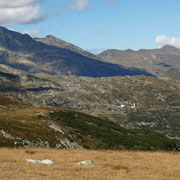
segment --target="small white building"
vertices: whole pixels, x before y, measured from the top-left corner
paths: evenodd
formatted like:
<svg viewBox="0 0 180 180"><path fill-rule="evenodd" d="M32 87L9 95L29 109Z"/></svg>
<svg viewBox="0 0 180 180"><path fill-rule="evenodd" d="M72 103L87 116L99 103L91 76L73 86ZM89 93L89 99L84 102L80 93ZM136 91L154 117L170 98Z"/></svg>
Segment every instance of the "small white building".
<svg viewBox="0 0 180 180"><path fill-rule="evenodd" d="M122 104L121 105L120 107L122 108L125 108L126 106Z"/></svg>
<svg viewBox="0 0 180 180"><path fill-rule="evenodd" d="M136 106L136 104L134 102L132 106L131 107L131 108L135 108Z"/></svg>

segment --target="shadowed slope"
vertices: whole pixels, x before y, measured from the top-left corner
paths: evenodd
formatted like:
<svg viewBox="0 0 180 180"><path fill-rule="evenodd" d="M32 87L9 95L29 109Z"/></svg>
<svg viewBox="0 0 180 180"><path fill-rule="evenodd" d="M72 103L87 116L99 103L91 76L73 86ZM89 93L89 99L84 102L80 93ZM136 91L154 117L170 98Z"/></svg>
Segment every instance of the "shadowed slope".
<svg viewBox="0 0 180 180"><path fill-rule="evenodd" d="M151 74L147 72L133 68L129 69L122 66L117 65L103 62L94 58L85 56L74 51L64 48L48 45L41 42L36 41L26 34L24 35L17 32L11 31L5 28L0 27L0 63L8 65L8 66L23 70L27 72L36 73L58 74L65 75L89 76L93 77L97 77L123 75L144 75L151 76Z"/></svg>

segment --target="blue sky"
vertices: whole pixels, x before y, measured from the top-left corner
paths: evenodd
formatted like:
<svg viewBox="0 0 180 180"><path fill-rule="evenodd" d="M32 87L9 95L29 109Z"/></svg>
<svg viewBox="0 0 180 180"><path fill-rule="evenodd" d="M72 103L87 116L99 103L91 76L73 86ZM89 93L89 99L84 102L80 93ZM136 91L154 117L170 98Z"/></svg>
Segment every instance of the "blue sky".
<svg viewBox="0 0 180 180"><path fill-rule="evenodd" d="M52 35L79 46L84 49L96 52L106 49L142 49L156 48L168 44L180 47L180 25L179 21L180 13L180 0L42 0L44 1L36 0L27 0L23 7L27 7L32 6L34 9L34 17L25 18L26 20L22 19L23 15L22 13L20 18L17 12L17 18L13 20L9 17L9 13L1 22L0 18L0 24L17 31L31 33L40 37L43 37L49 34ZM3 5L7 0L0 0L0 8L7 8L16 9L11 5ZM14 6L19 7L23 5L15 4L17 0L13 0ZM25 10L22 11L31 15L32 10L29 7L29 13ZM25 0L19 0L23 4ZM23 17L27 17L25 13ZM6 19L10 21L5 22ZM16 19L20 20L16 22Z"/></svg>

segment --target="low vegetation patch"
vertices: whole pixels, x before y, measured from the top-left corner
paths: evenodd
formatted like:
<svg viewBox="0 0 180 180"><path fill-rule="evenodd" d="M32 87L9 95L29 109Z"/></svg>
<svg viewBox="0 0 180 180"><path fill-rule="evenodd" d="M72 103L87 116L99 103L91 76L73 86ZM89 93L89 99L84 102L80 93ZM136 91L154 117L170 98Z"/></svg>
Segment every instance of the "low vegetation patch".
<svg viewBox="0 0 180 180"><path fill-rule="evenodd" d="M55 112L50 114L53 119L67 127L71 129L72 134L79 134L79 138L82 145L91 149L95 148L96 149L119 149L138 150L173 150L178 144L176 141L168 139L168 138L161 134L147 130L134 129L130 130L123 128L112 122L108 120L105 120L79 112L67 111L61 111ZM93 141L93 145L91 144ZM89 141L86 140L89 139Z"/></svg>

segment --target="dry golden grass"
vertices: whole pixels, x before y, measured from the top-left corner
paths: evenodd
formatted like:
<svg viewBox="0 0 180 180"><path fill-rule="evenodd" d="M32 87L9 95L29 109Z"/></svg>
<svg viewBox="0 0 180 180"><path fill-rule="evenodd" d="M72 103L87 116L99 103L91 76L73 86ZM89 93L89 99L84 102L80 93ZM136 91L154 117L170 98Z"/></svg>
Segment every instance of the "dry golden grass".
<svg viewBox="0 0 180 180"><path fill-rule="evenodd" d="M36 149L0 149L0 179L5 180L25 180L30 179L37 180L41 179L56 180L122 180L180 180L180 154L176 153L156 152L139 152L117 151L89 151L85 150L77 151L55 150ZM53 165L35 164L30 163L25 161L25 159L39 159L37 160L50 159L55 163ZM73 164L83 160L94 160L94 167L78 167Z"/></svg>

